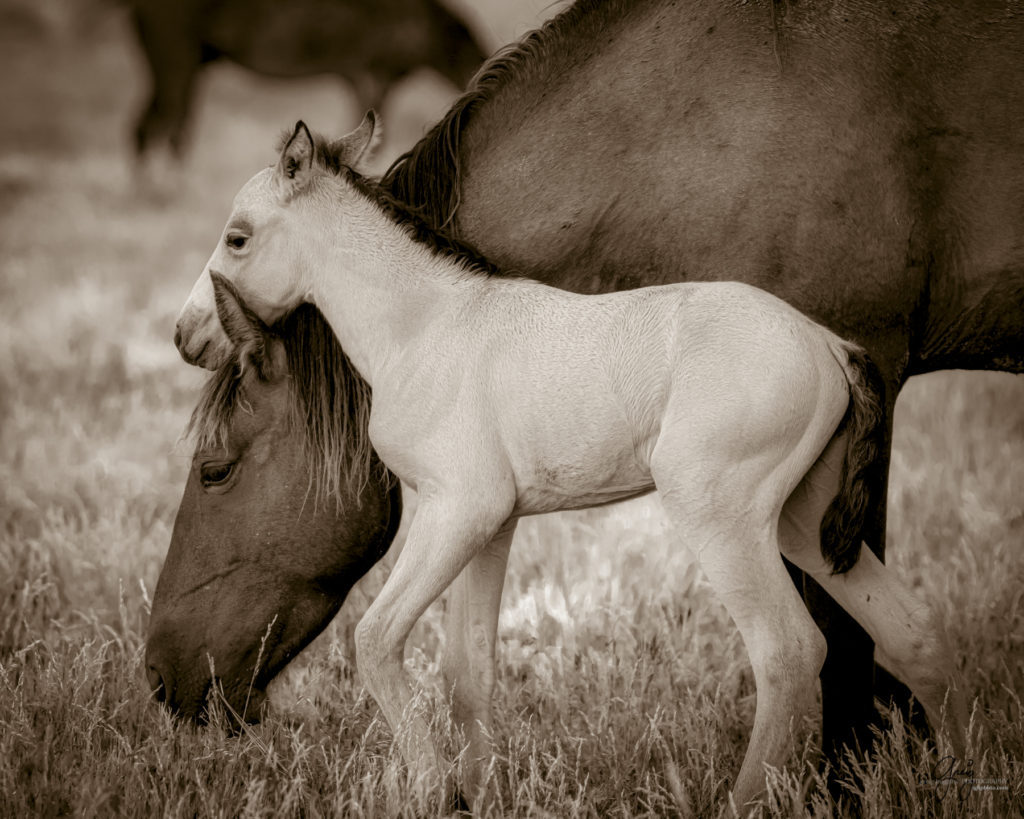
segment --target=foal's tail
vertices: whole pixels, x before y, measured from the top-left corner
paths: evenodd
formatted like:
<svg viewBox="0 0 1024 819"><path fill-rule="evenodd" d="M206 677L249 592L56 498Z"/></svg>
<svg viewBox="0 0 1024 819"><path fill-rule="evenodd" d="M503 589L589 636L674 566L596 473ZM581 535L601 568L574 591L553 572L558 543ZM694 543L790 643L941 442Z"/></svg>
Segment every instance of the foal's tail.
<svg viewBox="0 0 1024 819"><path fill-rule="evenodd" d="M838 493L825 511L820 527L822 555L837 575L852 569L858 559L868 515L881 491L884 465L883 456L885 414L884 410L885 392L884 381L877 367L860 347L845 343L841 347L832 349L845 371L850 395L847 411L834 435L847 434L847 448L841 469Z"/></svg>

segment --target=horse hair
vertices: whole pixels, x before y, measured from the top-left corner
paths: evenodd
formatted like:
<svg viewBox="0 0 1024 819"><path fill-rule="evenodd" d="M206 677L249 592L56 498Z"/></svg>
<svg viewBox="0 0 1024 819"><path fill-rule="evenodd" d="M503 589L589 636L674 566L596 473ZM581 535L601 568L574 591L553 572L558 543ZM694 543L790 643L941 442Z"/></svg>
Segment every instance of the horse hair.
<svg viewBox="0 0 1024 819"><path fill-rule="evenodd" d="M333 497L337 510L341 512L343 492L359 497L363 488L371 481L389 482L393 479L373 453L368 434L371 388L350 363L329 325L315 306L303 304L267 331L283 343L290 377L290 423L303 430L303 446L309 469L310 485L316 487L314 503L319 504ZM243 371L237 362L230 362L213 373L207 381L188 425L188 434L194 436L198 447L225 446L231 418L237 410L251 411L245 400ZM254 377L259 377L259 370L253 370Z"/></svg>
<svg viewBox="0 0 1024 819"><path fill-rule="evenodd" d="M545 55L558 50L560 41L586 24L600 31L602 18L628 10L637 4L620 0L579 0L571 6L528 34L519 42L499 50L483 66L471 82L469 88L452 106L444 117L411 149L396 159L382 177L381 184L395 197L436 229L448 229L453 223L460 201L460 147L462 134L475 109L494 97L514 79L544 59Z"/></svg>
<svg viewBox="0 0 1024 819"><path fill-rule="evenodd" d="M351 168L342 167L341 175L364 195L371 199L397 224L404 227L413 239L429 247L436 252L462 262L472 270L487 275L509 275L509 271L501 271L471 245L456 238L443 228L437 228L417 210L396 197L378 181L364 177Z"/></svg>
<svg viewBox="0 0 1024 819"><path fill-rule="evenodd" d="M825 511L820 526L822 554L831 565L834 574L841 574L850 570L857 562L863 541L871 533L865 532L869 519L869 511L878 500L879 487L884 486L885 462L881 455L885 446L885 381L876 364L860 348L850 348L848 361L850 401L846 413L834 435L848 433L850 444L840 472L839 491Z"/></svg>

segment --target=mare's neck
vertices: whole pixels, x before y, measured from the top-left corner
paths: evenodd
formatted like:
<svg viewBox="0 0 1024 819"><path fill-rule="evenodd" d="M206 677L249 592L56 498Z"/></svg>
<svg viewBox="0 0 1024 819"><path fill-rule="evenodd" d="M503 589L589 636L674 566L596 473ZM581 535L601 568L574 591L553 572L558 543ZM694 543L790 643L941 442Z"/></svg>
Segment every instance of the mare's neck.
<svg viewBox="0 0 1024 819"><path fill-rule="evenodd" d="M347 356L363 378L373 387L379 375L411 345L415 344L431 321L448 313L455 302L472 289L476 276L465 271L461 262L436 251L413 238L370 200L361 198L345 203L344 212L326 232L326 264L320 265L312 278L310 297L327 319Z"/></svg>

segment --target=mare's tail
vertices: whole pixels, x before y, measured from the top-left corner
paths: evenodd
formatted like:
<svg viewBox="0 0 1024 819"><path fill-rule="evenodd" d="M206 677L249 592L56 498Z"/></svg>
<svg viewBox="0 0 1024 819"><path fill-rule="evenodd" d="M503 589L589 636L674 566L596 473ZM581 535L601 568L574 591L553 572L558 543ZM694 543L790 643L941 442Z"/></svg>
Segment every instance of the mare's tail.
<svg viewBox="0 0 1024 819"><path fill-rule="evenodd" d="M847 447L840 474L839 491L826 510L820 526L822 556L831 566L834 574L844 573L854 566L859 556L868 514L874 506L883 483L884 467L883 453L885 426L885 385L879 369L858 346L846 343L833 351L845 371L850 396L847 411L834 435L847 435Z"/></svg>

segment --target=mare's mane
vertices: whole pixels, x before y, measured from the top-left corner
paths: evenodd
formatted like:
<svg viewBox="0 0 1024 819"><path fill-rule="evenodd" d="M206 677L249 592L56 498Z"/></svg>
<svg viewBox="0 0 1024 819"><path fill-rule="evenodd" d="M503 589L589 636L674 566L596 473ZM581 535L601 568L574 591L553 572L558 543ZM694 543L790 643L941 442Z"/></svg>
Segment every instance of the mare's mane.
<svg viewBox="0 0 1024 819"><path fill-rule="evenodd" d="M287 362L289 405L289 423L302 431L304 453L309 467L310 486L315 488L314 505L333 498L339 513L345 495L354 496L358 502L362 490L372 481L390 482L391 478L373 452L368 435L371 390L349 361L329 325L315 306L304 303L275 325L263 330L282 342ZM226 445L229 427L236 410L252 412L245 395L245 377L260 378L258 368L245 368L232 361L210 375L190 419L188 431L201 449Z"/></svg>
<svg viewBox="0 0 1024 819"><path fill-rule="evenodd" d="M534 65L542 65L550 56L580 49L578 43L607 38L610 20L635 10L639 3L634 0L578 0L574 4L529 33L518 42L499 50L480 69L467 90L452 106L444 117L411 149L396 159L382 177L381 184L394 197L435 229L453 229L454 217L459 206L461 173L460 150L463 132L477 108L486 103L516 80L530 73Z"/></svg>

